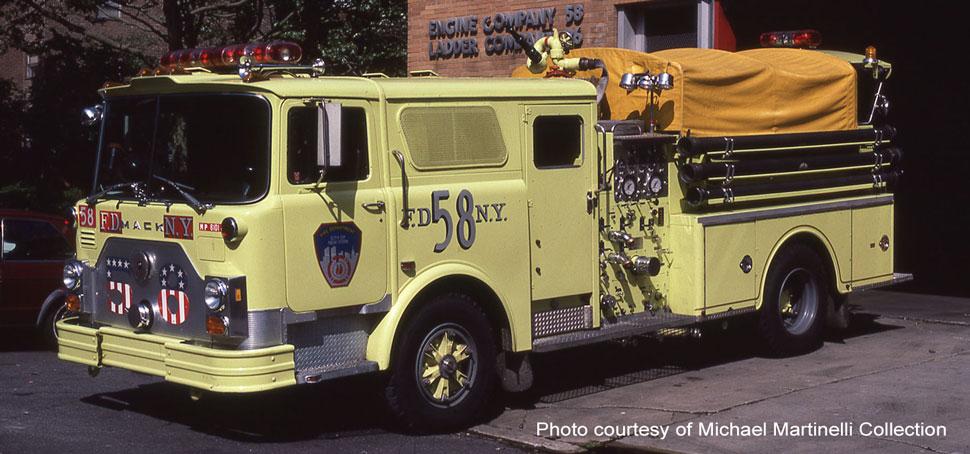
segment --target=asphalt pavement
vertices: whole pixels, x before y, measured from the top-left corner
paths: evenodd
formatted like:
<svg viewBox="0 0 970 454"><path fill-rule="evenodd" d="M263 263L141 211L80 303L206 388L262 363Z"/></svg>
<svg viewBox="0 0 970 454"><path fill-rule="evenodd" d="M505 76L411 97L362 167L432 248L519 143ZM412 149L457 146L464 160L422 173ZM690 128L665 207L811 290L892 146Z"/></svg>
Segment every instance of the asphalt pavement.
<svg viewBox="0 0 970 454"><path fill-rule="evenodd" d="M251 395L228 395L208 394L198 401L190 400L187 388L167 383L159 378L107 367L95 378L88 377L86 367L56 359L55 352L42 350L28 330L0 332L0 454L25 453L230 453L252 452L293 454L302 452L483 454L518 453L529 452L510 443L467 433L415 436L401 432L386 414L379 382L372 377L360 377Z"/></svg>
<svg viewBox="0 0 970 454"><path fill-rule="evenodd" d="M853 314L848 330L831 333L822 349L794 358L774 358L764 354L749 325L733 326L724 331L705 332L703 339L668 338L661 341L647 340L635 345L599 346L537 358L538 387L488 423L475 427L472 431L558 452L584 452L770 453L787 452L970 453L970 299L872 291L850 296Z"/></svg>
<svg viewBox="0 0 970 454"><path fill-rule="evenodd" d="M853 320L849 330L831 333L822 349L795 358L775 358L765 355L750 326L743 322L704 332L701 340L688 337L640 338L536 356L536 385L527 393L499 395L482 424L462 433L422 436L401 433L385 414L378 378L359 377L253 395L208 395L198 402L190 400L185 388L123 370L107 368L96 378L88 377L85 367L57 360L55 353L41 350L26 332L0 332L0 454L26 452L321 452L490 453L501 452L640 452L729 453L822 452L970 452L970 399L967 394L970 371L970 299L874 291L852 296Z"/></svg>

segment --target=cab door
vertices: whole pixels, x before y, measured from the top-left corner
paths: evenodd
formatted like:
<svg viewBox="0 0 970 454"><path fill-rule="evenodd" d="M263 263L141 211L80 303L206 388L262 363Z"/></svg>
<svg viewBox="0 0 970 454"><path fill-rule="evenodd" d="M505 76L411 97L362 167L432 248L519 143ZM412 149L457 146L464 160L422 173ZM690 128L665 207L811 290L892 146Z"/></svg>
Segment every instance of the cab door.
<svg viewBox="0 0 970 454"><path fill-rule="evenodd" d="M291 100L283 104L282 169L285 173L280 183L285 235L286 301L290 309L297 312L374 303L382 300L387 294L388 253L386 207L387 196L378 173L376 119L370 104L364 101L341 101L341 167L326 169L323 180L317 185L321 167L317 166L316 150L317 132L317 106L308 100Z"/></svg>
<svg viewBox="0 0 970 454"><path fill-rule="evenodd" d="M587 193L593 189L593 176L591 168L595 168L595 152L587 133L592 116L589 104L555 105L526 106L524 114L527 150L525 167L528 184L529 231L530 235L532 283L532 300L539 300L593 292L595 263L593 226L594 218L587 206Z"/></svg>

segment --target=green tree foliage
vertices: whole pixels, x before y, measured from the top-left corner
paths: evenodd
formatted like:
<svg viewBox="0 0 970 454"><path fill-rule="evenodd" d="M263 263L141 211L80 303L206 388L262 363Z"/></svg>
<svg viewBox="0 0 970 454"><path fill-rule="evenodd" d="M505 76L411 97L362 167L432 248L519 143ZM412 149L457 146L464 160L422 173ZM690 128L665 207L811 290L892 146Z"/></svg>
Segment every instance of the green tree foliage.
<svg viewBox="0 0 970 454"><path fill-rule="evenodd" d="M404 75L406 66L406 2L402 0L137 0L110 2L102 0L10 0L0 3L0 13L6 19L0 25L0 52L12 48L40 57L41 66L26 97L7 81L0 82L0 205L58 212L92 187L97 131L80 127L79 111L100 101L96 90L107 81L122 81L144 67L156 66L158 56L169 50L284 39L299 43L304 51L303 64L323 57L327 64L327 73L339 75L381 72L391 75Z"/></svg>

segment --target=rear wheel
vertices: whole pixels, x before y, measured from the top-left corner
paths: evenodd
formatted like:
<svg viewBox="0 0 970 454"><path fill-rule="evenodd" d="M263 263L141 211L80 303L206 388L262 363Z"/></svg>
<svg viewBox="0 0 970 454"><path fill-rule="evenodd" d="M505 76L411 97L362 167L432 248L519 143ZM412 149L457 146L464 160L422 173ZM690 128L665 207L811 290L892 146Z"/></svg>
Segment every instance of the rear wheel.
<svg viewBox="0 0 970 454"><path fill-rule="evenodd" d="M401 336L392 361L392 369L386 392L388 403L392 411L406 427L419 432L443 431L466 427L483 408L494 387L495 379L495 347L487 319L477 304L465 295L450 293L436 297L411 318Z"/></svg>
<svg viewBox="0 0 970 454"><path fill-rule="evenodd" d="M795 244L787 247L778 253L768 271L764 299L760 314L759 331L770 349L775 353L783 355L799 354L816 348L821 344L829 292L822 263L816 253L805 245Z"/></svg>

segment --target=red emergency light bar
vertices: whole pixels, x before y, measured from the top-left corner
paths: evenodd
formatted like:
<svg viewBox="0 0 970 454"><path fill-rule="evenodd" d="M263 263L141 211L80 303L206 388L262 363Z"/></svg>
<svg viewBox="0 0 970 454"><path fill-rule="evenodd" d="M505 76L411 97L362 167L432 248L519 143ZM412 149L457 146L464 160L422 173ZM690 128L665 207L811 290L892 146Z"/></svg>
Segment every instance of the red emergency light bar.
<svg viewBox="0 0 970 454"><path fill-rule="evenodd" d="M761 35L760 40L762 47L781 47L804 48L817 48L821 43L821 35L819 31L809 29L806 30L767 32Z"/></svg>
<svg viewBox="0 0 970 454"><path fill-rule="evenodd" d="M236 44L219 47L184 49L167 52L160 57L160 68L189 67L198 67L215 69L235 67L239 62L240 57L244 56L251 57L253 64L295 64L302 58L302 50L298 44L285 41L265 43Z"/></svg>

